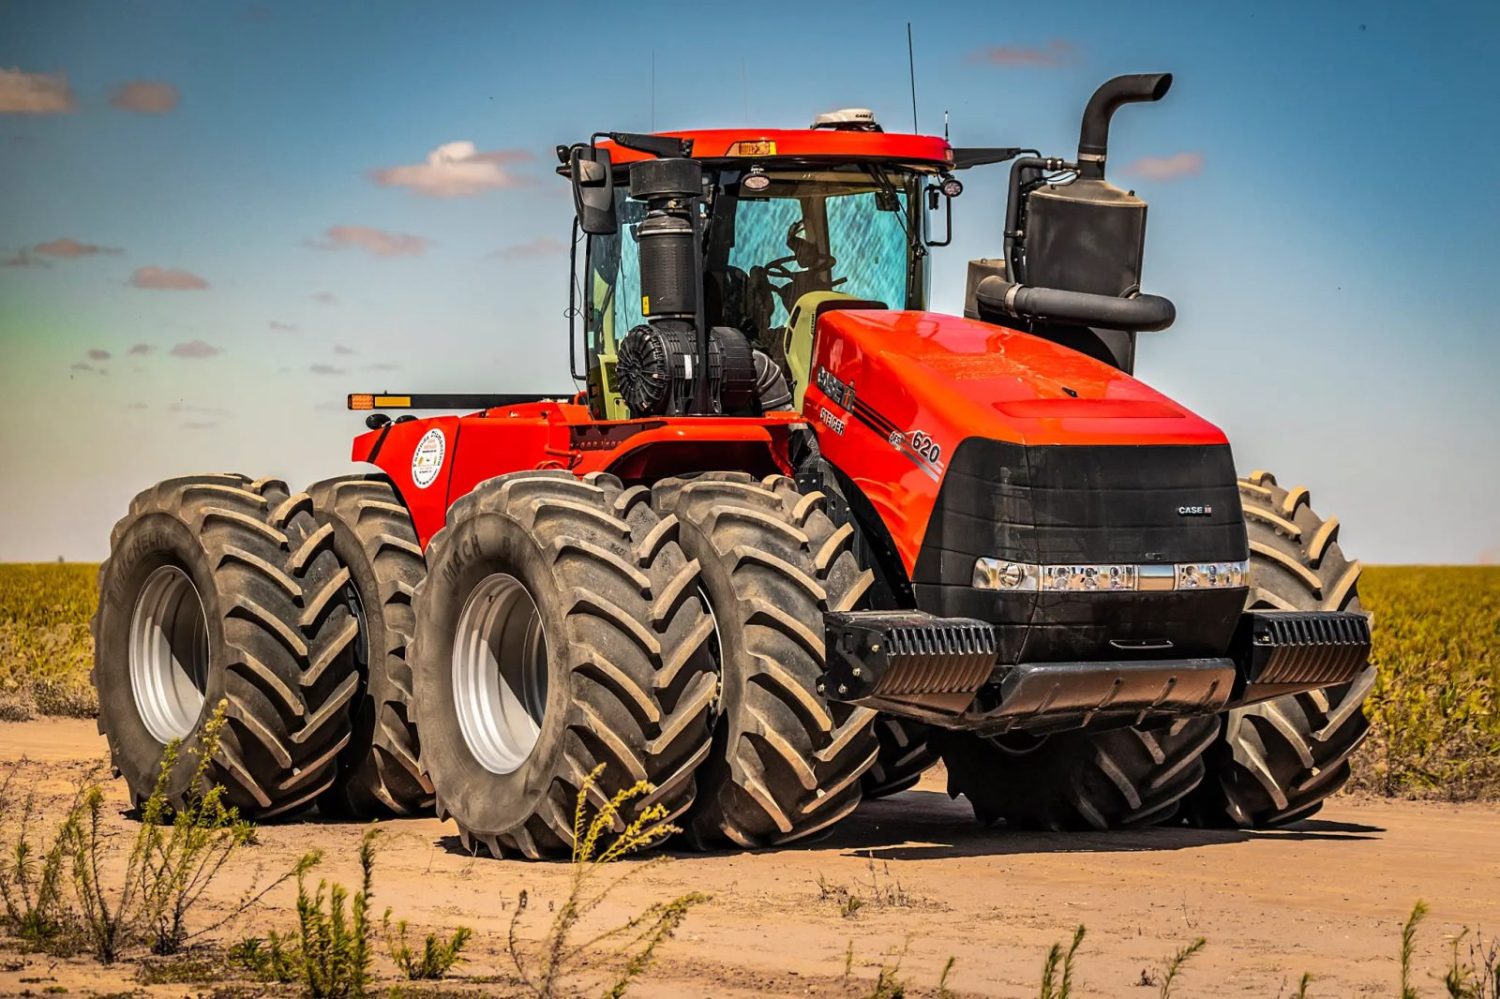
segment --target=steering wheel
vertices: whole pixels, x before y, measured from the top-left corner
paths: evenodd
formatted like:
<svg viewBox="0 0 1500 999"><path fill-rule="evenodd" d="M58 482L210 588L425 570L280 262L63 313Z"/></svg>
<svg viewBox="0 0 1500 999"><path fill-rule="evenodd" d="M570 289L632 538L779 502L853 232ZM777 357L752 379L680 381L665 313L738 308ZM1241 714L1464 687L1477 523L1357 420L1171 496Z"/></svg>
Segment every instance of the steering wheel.
<svg viewBox="0 0 1500 999"><path fill-rule="evenodd" d="M790 225L786 241L787 247L793 251L790 255L774 259L765 265L764 269L767 277L792 282L799 273L830 270L836 265L836 258L832 255L821 251L814 242L806 238L804 221L799 220ZM789 265L795 263L800 270L794 272Z"/></svg>

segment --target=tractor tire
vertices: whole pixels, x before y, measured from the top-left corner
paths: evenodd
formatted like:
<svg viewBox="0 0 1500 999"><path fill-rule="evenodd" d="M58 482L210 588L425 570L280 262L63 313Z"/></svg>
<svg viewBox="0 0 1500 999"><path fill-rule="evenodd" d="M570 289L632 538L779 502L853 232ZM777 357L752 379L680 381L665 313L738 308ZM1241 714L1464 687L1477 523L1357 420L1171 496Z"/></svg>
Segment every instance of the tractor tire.
<svg viewBox="0 0 1500 999"><path fill-rule="evenodd" d="M931 744L933 727L924 723L882 713L878 715L874 727L879 750L875 764L862 777L863 799L874 799L894 795L915 785L925 771L938 761L938 754Z"/></svg>
<svg viewBox="0 0 1500 999"><path fill-rule="evenodd" d="M1350 758L1369 731L1361 706L1375 679L1374 667L1368 667L1350 683L1331 688L1281 697L1226 712L1222 736L1206 755L1208 777L1186 804L1190 823L1209 827L1271 828L1310 816L1350 779ZM1337 542L1338 520L1319 518L1310 507L1307 488L1283 489L1270 474L1259 470L1239 482L1250 545L1248 609L1358 611L1359 562L1347 560Z"/></svg>
<svg viewBox="0 0 1500 999"><path fill-rule="evenodd" d="M858 566L850 547L852 527L835 528L822 509L822 493L800 494L791 478L777 475L761 480L739 472L716 472L661 481L653 488L653 503L664 516L676 514L683 550L702 564L702 586L713 612L722 691L712 757L699 775L700 798L685 827L688 843L701 850L732 843L747 848L792 842L827 828L850 813L861 800L860 778L875 761L874 710L827 702L816 688L824 670L823 612L853 609L869 590L874 576Z"/></svg>
<svg viewBox="0 0 1500 999"><path fill-rule="evenodd" d="M308 487L319 529L332 532L333 551L351 574L345 596L362 627L354 649L362 687L353 704L353 738L340 759L339 778L319 806L332 814L365 818L419 815L432 810L433 786L420 768L418 737L412 714L412 671L407 659L414 623L411 599L425 574L426 563L408 512L384 475L339 477Z"/></svg>
<svg viewBox="0 0 1500 999"><path fill-rule="evenodd" d="M574 814L590 773L602 767L588 798L597 806L644 781L654 789L632 800L620 819L627 823L649 806L661 804L669 822L686 812L695 797L694 771L709 756L715 686L709 642L714 626L699 596L698 567L677 544L675 519L654 513L645 487L624 488L614 476L542 471L508 474L481 483L449 508L446 525L427 546L429 572L415 588L415 633L410 653L422 766L435 788L437 815L455 821L466 850L534 858L564 854L574 848Z"/></svg>
<svg viewBox="0 0 1500 999"><path fill-rule="evenodd" d="M111 534L111 553L99 572L99 606L92 623L96 659L92 676L99 693L99 732L107 738L115 771L125 778L137 806L155 790L169 742L181 741L176 763L163 783L169 806L178 808L217 783L242 817L260 820L294 813L312 804L336 780L338 757L350 741L349 707L359 687L352 654L358 624L340 596L349 576L333 554L330 537L317 529L308 494L289 495L283 482L220 474L169 479L138 495ZM205 724L223 702L225 721L202 787L192 785Z"/></svg>
<svg viewBox="0 0 1500 999"><path fill-rule="evenodd" d="M987 826L1003 819L1010 828L1103 831L1162 823L1174 817L1182 800L1204 777L1203 753L1217 737L1219 728L1215 716L1179 718L1163 726L1059 733L1039 739L1009 737L987 738L960 732L937 732L935 738L949 775L949 797L967 796L978 821Z"/></svg>

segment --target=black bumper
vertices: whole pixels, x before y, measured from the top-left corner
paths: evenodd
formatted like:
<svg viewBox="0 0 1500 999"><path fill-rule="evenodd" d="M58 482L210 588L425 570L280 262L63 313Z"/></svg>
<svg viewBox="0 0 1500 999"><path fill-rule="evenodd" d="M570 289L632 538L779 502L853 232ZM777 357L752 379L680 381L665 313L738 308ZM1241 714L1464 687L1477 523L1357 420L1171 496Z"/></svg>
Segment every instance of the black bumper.
<svg viewBox="0 0 1500 999"><path fill-rule="evenodd" d="M1257 611L1245 613L1225 656L1119 661L1004 663L994 627L979 620L935 617L919 611L862 611L825 614L827 669L821 688L826 697L948 727L991 734L1009 731L1044 732L1077 727L1140 723L1152 717L1218 713L1228 707L1347 682L1369 661L1370 636L1367 618L1358 613Z"/></svg>

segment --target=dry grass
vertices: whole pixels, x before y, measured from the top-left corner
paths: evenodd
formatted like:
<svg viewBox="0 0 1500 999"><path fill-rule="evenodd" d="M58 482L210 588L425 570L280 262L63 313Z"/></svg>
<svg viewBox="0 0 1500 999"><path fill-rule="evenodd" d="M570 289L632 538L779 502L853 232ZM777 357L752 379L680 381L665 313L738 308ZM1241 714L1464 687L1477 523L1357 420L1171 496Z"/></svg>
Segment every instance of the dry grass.
<svg viewBox="0 0 1500 999"><path fill-rule="evenodd" d="M1376 567L1367 570L1361 584L1361 601L1374 617L1374 659L1380 667L1377 683L1367 703L1373 733L1355 761L1355 786L1393 796L1441 797L1456 800L1500 798L1500 567Z"/></svg>
<svg viewBox="0 0 1500 999"><path fill-rule="evenodd" d="M88 678L93 654L89 624L96 602L97 566L80 564L48 564L32 565L0 564L0 721L20 721L37 715L92 717L97 711L97 699Z"/></svg>
<svg viewBox="0 0 1500 999"><path fill-rule="evenodd" d="M0 925L29 947L58 955L88 951L101 963L110 964L129 952L143 949L157 955L177 955L194 937L217 930L243 916L293 872L258 886L259 879L218 919L198 925L189 924L219 872L254 839L254 828L223 802L223 789L216 785L192 796L184 806L173 810L167 800L168 779L179 757L178 743L167 746L154 791L141 808L141 820L126 852L123 839L107 828L105 798L97 769L89 771L78 783L67 811L46 839L38 828L40 817L33 788L25 791L15 815L9 809L11 789L26 763L15 763L0 788L0 839L6 859L0 869ZM205 772L226 719L222 700L204 727L192 786L205 787Z"/></svg>

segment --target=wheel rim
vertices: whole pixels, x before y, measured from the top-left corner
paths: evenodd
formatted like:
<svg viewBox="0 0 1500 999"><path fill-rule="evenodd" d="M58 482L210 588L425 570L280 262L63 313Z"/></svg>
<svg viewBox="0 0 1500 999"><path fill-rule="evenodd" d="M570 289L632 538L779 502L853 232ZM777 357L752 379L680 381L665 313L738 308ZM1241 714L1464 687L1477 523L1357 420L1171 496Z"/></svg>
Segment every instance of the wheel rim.
<svg viewBox="0 0 1500 999"><path fill-rule="evenodd" d="M548 650L546 637L534 599L518 578L498 572L484 579L471 593L462 610L455 635L452 666L455 707L461 733L471 753L484 768L496 774L511 774L527 759L538 740L545 713L548 689Z"/></svg>
<svg viewBox="0 0 1500 999"><path fill-rule="evenodd" d="M132 692L139 716L149 733L162 744L191 735L203 708L207 684L209 655L206 616L199 594L188 575L177 566L167 565L154 570L147 578L136 599L132 615L129 646L129 668Z"/></svg>

